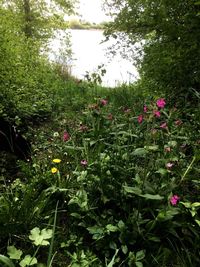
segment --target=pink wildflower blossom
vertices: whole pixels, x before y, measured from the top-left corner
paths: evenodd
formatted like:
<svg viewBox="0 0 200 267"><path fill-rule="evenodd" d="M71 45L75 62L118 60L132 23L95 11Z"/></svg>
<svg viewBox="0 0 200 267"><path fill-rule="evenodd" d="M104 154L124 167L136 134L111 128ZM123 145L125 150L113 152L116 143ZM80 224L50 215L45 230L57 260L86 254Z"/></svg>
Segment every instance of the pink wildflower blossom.
<svg viewBox="0 0 200 267"><path fill-rule="evenodd" d="M145 105L143 109L143 110L145 114L148 110L148 107Z"/></svg>
<svg viewBox="0 0 200 267"><path fill-rule="evenodd" d="M180 119L175 121L175 125L178 126L182 124L182 121Z"/></svg>
<svg viewBox="0 0 200 267"><path fill-rule="evenodd" d="M106 106L108 104L108 100L104 99L101 99L100 102L103 106Z"/></svg>
<svg viewBox="0 0 200 267"><path fill-rule="evenodd" d="M68 132L66 131L64 131L63 138L64 143L65 142L69 140L70 138L70 136Z"/></svg>
<svg viewBox="0 0 200 267"><path fill-rule="evenodd" d="M169 170L170 169L174 166L174 164L170 162L166 164L166 166Z"/></svg>
<svg viewBox="0 0 200 267"><path fill-rule="evenodd" d="M109 121L110 120L113 120L113 116L110 112L107 117Z"/></svg>
<svg viewBox="0 0 200 267"><path fill-rule="evenodd" d="M176 206L178 202L180 199L180 197L176 195L173 195L170 199L170 201L171 205Z"/></svg>
<svg viewBox="0 0 200 267"><path fill-rule="evenodd" d="M165 122L161 124L160 127L160 128L165 129L167 129L167 123Z"/></svg>
<svg viewBox="0 0 200 267"><path fill-rule="evenodd" d="M164 98L161 98L157 100L156 103L157 107L161 108L161 109L165 107L166 103Z"/></svg>
<svg viewBox="0 0 200 267"><path fill-rule="evenodd" d="M83 167L86 167L88 164L87 160L81 160L81 162L80 162Z"/></svg>
<svg viewBox="0 0 200 267"><path fill-rule="evenodd" d="M161 115L160 111L156 110L154 110L153 113L155 117L160 117Z"/></svg>
<svg viewBox="0 0 200 267"><path fill-rule="evenodd" d="M141 124L143 120L143 115L141 115L143 114L139 115L137 120L139 121L137 122Z"/></svg>

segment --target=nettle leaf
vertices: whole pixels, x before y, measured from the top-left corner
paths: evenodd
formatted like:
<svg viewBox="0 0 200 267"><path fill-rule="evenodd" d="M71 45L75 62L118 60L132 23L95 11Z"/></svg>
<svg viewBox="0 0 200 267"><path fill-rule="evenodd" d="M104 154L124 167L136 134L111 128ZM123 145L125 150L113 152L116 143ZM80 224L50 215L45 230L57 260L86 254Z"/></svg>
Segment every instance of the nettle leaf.
<svg viewBox="0 0 200 267"><path fill-rule="evenodd" d="M49 241L46 240L49 239L52 237L53 233L52 229L46 229L46 228L41 230L37 227L35 227L35 228L31 230L31 235L29 235L29 239L33 241L33 243L37 246L41 245L42 246L46 246L50 244Z"/></svg>
<svg viewBox="0 0 200 267"><path fill-rule="evenodd" d="M18 264L22 267L31 266L37 264L37 259L36 258L29 255L24 256L26 257Z"/></svg>
<svg viewBox="0 0 200 267"><path fill-rule="evenodd" d="M20 260L18 259L20 259L22 254L23 254L22 250L17 249L15 246L8 246L7 249L7 254L9 255L10 259Z"/></svg>

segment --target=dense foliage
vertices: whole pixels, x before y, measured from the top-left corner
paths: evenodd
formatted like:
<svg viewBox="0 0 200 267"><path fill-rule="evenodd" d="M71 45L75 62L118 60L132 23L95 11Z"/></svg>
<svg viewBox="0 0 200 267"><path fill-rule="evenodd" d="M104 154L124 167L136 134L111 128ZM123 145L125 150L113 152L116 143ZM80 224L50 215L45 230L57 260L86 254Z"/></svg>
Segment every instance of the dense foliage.
<svg viewBox="0 0 200 267"><path fill-rule="evenodd" d="M114 17L114 21L107 30L107 34L120 34L123 40L124 34L129 36L129 44L134 43L141 40L145 40L144 51L144 56L141 63L140 73L148 87L150 86L156 90L161 89L179 96L181 92L188 93L192 88L199 92L200 88L200 64L200 51L199 47L200 37L200 7L199 2L188 0L178 1L180 0L172 1L167 0L159 1L134 0L128 1L106 0L107 6Z"/></svg>
<svg viewBox="0 0 200 267"><path fill-rule="evenodd" d="M199 2L187 1L109 0L105 1L114 11L115 20L108 28L107 33L122 36L128 36L128 41L125 45L145 39L144 55L140 62L141 81L129 86L123 85L119 88L104 88L98 85L105 70L100 67L98 73L87 74L87 82L77 80L69 76L66 65L69 47L60 56L64 65L51 65L44 56L46 42L55 27L63 26L61 17L54 16L46 1L17 0L0 0L0 7L0 163L0 265L4 267L24 267L28 266L47 267L148 267L198 267L200 263L200 178L200 141L199 48ZM63 5L69 14L72 10L73 1L58 1L50 1L60 10ZM174 92L179 98L183 90L184 96L181 100L174 96ZM189 101L184 97L191 92Z"/></svg>

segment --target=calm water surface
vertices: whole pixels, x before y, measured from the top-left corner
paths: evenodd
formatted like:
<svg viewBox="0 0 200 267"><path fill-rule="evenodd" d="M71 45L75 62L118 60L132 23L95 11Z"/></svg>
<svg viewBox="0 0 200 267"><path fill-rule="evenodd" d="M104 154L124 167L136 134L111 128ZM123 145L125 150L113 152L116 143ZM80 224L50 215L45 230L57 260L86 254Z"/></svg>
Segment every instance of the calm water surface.
<svg viewBox="0 0 200 267"><path fill-rule="evenodd" d="M103 85L112 87L122 83L128 83L136 81L138 78L138 73L135 67L128 60L124 59L118 54L114 57L107 54L108 48L112 44L112 40L108 42L102 43L104 39L103 32L96 30L70 30L72 47L73 56L73 60L67 63L71 65L71 74L78 78L83 79L87 71L90 73L97 71L98 66L103 64L106 70L106 74L102 77ZM51 42L51 46L54 53L58 55L61 44L59 38L62 34L61 33ZM50 59L54 58L51 54Z"/></svg>

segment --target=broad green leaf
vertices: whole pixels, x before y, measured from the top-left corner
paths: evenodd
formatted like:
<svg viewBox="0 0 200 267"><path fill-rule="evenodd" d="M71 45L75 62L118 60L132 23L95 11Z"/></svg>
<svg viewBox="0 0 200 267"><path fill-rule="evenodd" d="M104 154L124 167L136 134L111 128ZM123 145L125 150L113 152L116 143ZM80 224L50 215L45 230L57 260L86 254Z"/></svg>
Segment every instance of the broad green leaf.
<svg viewBox="0 0 200 267"><path fill-rule="evenodd" d="M111 224L107 224L109 225L106 225L106 229L111 232L115 232L119 230L119 228L118 227Z"/></svg>
<svg viewBox="0 0 200 267"><path fill-rule="evenodd" d="M20 259L22 254L23 254L22 250L17 249L15 246L8 246L7 249L7 254L9 255L10 259L20 260L18 259Z"/></svg>
<svg viewBox="0 0 200 267"><path fill-rule="evenodd" d="M33 243L37 246L41 245L42 246L46 246L50 244L49 241L46 240L51 238L53 233L52 229L46 229L46 228L41 230L37 227L31 230L31 235L29 235L29 239L33 241Z"/></svg>
<svg viewBox="0 0 200 267"><path fill-rule="evenodd" d="M31 255L26 255L24 259L21 261L20 261L19 265L22 267L31 266L37 264L37 259L34 257L29 256Z"/></svg>
<svg viewBox="0 0 200 267"><path fill-rule="evenodd" d="M137 252L136 255L136 260L139 261L145 258L145 251L143 250L141 250Z"/></svg>
<svg viewBox="0 0 200 267"><path fill-rule="evenodd" d="M143 263L141 262L136 261L135 263L136 267L143 267Z"/></svg>
<svg viewBox="0 0 200 267"><path fill-rule="evenodd" d="M193 202L191 206L194 207L200 207L200 202L194 202L194 204Z"/></svg>

